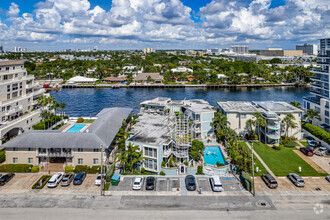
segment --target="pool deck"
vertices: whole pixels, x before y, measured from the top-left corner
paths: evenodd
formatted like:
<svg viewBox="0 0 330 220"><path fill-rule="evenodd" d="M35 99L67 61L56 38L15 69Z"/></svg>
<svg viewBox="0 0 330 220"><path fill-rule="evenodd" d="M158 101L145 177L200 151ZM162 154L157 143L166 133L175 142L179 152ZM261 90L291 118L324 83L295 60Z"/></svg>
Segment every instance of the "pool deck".
<svg viewBox="0 0 330 220"><path fill-rule="evenodd" d="M215 147L220 147L220 149L225 159L228 158L228 154L227 153L224 145L220 143L208 143L204 145L206 146L205 147L209 146L212 147L210 146Z"/></svg>

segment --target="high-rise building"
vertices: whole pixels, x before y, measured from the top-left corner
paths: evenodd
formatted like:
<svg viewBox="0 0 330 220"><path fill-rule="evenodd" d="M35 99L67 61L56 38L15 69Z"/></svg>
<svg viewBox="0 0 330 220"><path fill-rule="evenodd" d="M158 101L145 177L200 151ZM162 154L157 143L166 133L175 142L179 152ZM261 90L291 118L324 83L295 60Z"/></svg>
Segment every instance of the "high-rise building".
<svg viewBox="0 0 330 220"><path fill-rule="evenodd" d="M309 70L316 75L310 78L315 82L311 83L312 88L310 92L311 97L305 97L304 100L304 106L303 106L305 110L311 109L315 109L319 114L322 120L320 121L314 119L315 124L321 125L325 128L330 125L329 121L330 117L329 118L330 106L329 86L330 80L329 81L330 70L330 38L325 39L320 39L320 53L318 56L321 62L318 62L318 66L319 64L321 68Z"/></svg>
<svg viewBox="0 0 330 220"><path fill-rule="evenodd" d="M231 48L233 52L241 54L244 54L249 52L249 50L248 46L232 46Z"/></svg>
<svg viewBox="0 0 330 220"><path fill-rule="evenodd" d="M143 52L146 54L154 52L155 51L151 48L146 48L142 50L144 51Z"/></svg>
<svg viewBox="0 0 330 220"><path fill-rule="evenodd" d="M98 46L94 46L93 49L93 51L97 52L98 50Z"/></svg>
<svg viewBox="0 0 330 220"><path fill-rule="evenodd" d="M317 45L315 44L306 44L308 43L301 45L296 45L296 50L302 50L304 54L313 55L317 55L318 51Z"/></svg>
<svg viewBox="0 0 330 220"><path fill-rule="evenodd" d="M38 123L41 119L40 115L41 111L37 105L37 98L44 94L45 90L34 83L34 75L27 75L27 71L24 67L24 62L20 61L1 61L0 64L0 139L0 145L6 140L23 132L31 129L34 124Z"/></svg>

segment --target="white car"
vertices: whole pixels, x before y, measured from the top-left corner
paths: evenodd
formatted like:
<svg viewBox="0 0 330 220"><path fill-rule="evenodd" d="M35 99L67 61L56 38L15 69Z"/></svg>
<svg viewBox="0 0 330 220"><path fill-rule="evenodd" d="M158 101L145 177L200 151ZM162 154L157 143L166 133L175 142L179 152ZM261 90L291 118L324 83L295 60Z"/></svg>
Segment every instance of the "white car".
<svg viewBox="0 0 330 220"><path fill-rule="evenodd" d="M48 189L49 188L53 188L57 187L57 186L62 179L64 174L63 172L59 172L55 174L54 174L50 179L47 184Z"/></svg>
<svg viewBox="0 0 330 220"><path fill-rule="evenodd" d="M223 190L223 186L220 179L220 176L217 176L215 175L211 177L210 180L211 187L214 192L222 192Z"/></svg>
<svg viewBox="0 0 330 220"><path fill-rule="evenodd" d="M142 186L143 178L139 177L136 177L138 178L134 178L136 179L134 180L132 189L135 190L140 190Z"/></svg>
<svg viewBox="0 0 330 220"><path fill-rule="evenodd" d="M99 174L96 179L95 181L95 185L98 186L102 185L101 184L101 174ZM105 179L105 175L103 173L103 181Z"/></svg>

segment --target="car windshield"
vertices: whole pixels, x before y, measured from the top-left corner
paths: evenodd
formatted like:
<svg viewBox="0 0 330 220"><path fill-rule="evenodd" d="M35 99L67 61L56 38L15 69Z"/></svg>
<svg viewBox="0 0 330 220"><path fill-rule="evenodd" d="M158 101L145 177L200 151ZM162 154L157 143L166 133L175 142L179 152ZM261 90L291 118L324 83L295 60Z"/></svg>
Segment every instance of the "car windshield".
<svg viewBox="0 0 330 220"><path fill-rule="evenodd" d="M195 185L194 178L193 180L192 178L188 180L188 184L191 185Z"/></svg>
<svg viewBox="0 0 330 220"><path fill-rule="evenodd" d="M304 183L304 180L300 179L302 180L298 180L298 182L303 183Z"/></svg>
<svg viewBox="0 0 330 220"><path fill-rule="evenodd" d="M213 186L218 187L222 187L222 185L220 184L216 184Z"/></svg>
<svg viewBox="0 0 330 220"><path fill-rule="evenodd" d="M75 180L79 180L81 177L81 175L77 175L75 178Z"/></svg>
<svg viewBox="0 0 330 220"><path fill-rule="evenodd" d="M4 175L3 177L0 178L0 181L4 181L5 179Z"/></svg>
<svg viewBox="0 0 330 220"><path fill-rule="evenodd" d="M51 183L55 183L55 181L48 181L48 183L53 184Z"/></svg>
<svg viewBox="0 0 330 220"><path fill-rule="evenodd" d="M139 185L141 183L139 182L134 182L134 185Z"/></svg>
<svg viewBox="0 0 330 220"><path fill-rule="evenodd" d="M97 180L100 180L101 178L101 176L99 176L98 175Z"/></svg>

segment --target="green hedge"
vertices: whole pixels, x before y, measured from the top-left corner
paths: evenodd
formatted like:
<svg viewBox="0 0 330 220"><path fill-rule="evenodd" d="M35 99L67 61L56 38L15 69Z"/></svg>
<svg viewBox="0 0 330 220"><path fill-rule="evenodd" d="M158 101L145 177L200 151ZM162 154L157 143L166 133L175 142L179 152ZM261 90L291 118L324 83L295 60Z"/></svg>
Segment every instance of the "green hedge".
<svg viewBox="0 0 330 220"><path fill-rule="evenodd" d="M39 166L34 166L31 168L31 172L34 173L38 173L39 171Z"/></svg>
<svg viewBox="0 0 330 220"><path fill-rule="evenodd" d="M31 170L33 166L34 165L28 164L5 164L0 166L0 172L9 172L24 173L31 172Z"/></svg>
<svg viewBox="0 0 330 220"><path fill-rule="evenodd" d="M5 150L4 150L0 152L0 164L4 162L5 162L6 158L5 154Z"/></svg>
<svg viewBox="0 0 330 220"><path fill-rule="evenodd" d="M240 176L241 178L241 182L242 182L244 187L249 191L251 192L253 187L253 183L251 177L250 179L250 175L246 172L242 171Z"/></svg>
<svg viewBox="0 0 330 220"><path fill-rule="evenodd" d="M329 144L330 144L330 133L315 125L308 123L304 122L303 124L302 122L302 127L309 132L315 136Z"/></svg>
<svg viewBox="0 0 330 220"><path fill-rule="evenodd" d="M197 172L196 175L204 175L203 170L203 166L199 165L197 168Z"/></svg>
<svg viewBox="0 0 330 220"><path fill-rule="evenodd" d="M52 115L50 119L46 119L34 125L33 124L33 129L36 130L43 130L47 129L62 119L60 116Z"/></svg>
<svg viewBox="0 0 330 220"><path fill-rule="evenodd" d="M51 177L50 175L45 175L41 176L38 180L32 187L32 189L42 189ZM42 182L41 186L39 186L39 183L41 180Z"/></svg>
<svg viewBox="0 0 330 220"><path fill-rule="evenodd" d="M65 173L68 173L73 172L73 167L71 166L65 166Z"/></svg>
<svg viewBox="0 0 330 220"><path fill-rule="evenodd" d="M90 167L86 165L76 165L74 171L76 173L80 173L78 172L84 171L89 174L94 174L99 173L101 172L100 167L99 165ZM106 168L105 166L102 167Z"/></svg>

